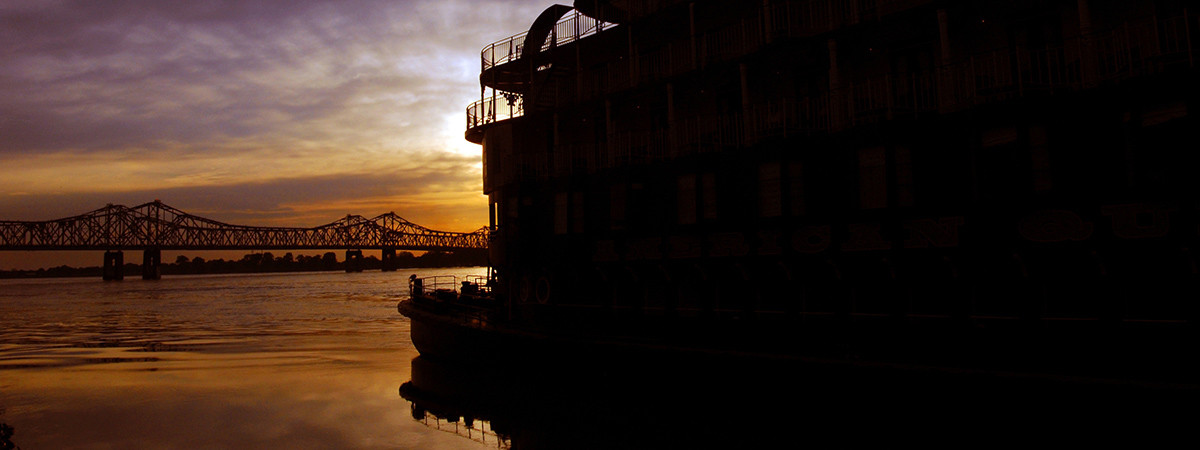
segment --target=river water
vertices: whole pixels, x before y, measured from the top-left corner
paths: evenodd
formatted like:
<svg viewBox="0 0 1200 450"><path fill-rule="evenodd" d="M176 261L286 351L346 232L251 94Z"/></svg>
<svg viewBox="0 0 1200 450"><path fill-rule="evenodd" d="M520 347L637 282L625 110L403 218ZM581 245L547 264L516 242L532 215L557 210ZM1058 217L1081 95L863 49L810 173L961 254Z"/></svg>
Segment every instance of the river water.
<svg viewBox="0 0 1200 450"><path fill-rule="evenodd" d="M784 448L815 444L890 446L905 441L961 446L1015 433L1073 432L1067 421L1125 427L1133 416L1170 411L1169 420L1153 420L1160 433L1193 429L1192 416L1174 412L1193 404L1200 391L1100 385L984 372L935 371L852 361L751 361L733 357L619 361L575 354L582 364L566 364L562 358L521 366L448 367L419 357L409 338L409 322L396 311L411 275L483 275L484 267L347 274L341 272L176 276L154 281L103 282L95 279L0 280L0 445L11 427L11 443L24 449L271 448Z"/></svg>
<svg viewBox="0 0 1200 450"><path fill-rule="evenodd" d="M11 442L24 449L91 448L496 448L496 442L481 443L445 431L447 423L414 420L410 403L398 394L398 387L410 378L410 366L417 353L409 340L407 319L397 313L395 304L405 296L409 274L483 275L484 267L353 273L342 272L174 276L155 281L103 282L97 279L0 280L0 422L13 428Z"/></svg>

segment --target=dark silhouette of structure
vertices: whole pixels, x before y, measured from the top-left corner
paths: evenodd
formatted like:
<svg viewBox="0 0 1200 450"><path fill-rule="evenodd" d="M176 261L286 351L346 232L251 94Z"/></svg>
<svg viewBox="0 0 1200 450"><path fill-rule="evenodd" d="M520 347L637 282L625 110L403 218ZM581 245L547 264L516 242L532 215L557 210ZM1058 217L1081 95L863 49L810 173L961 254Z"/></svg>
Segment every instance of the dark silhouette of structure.
<svg viewBox="0 0 1200 450"><path fill-rule="evenodd" d="M814 362L742 359L728 356L696 360L663 358L574 361L546 360L533 364L497 364L461 366L423 356L412 360L411 379L400 386L399 395L409 401L413 419L435 429L446 431L498 448L528 449L695 448L750 448L845 447L848 443L892 446L909 442L940 448L979 442L1019 442L1063 436L1076 442L1111 438L1121 432L1094 434L1088 431L1108 428L1145 433L1143 426L1180 438L1191 429L1194 414L1178 411L1197 399L1198 391L1182 392L1135 385L1111 386L1036 378L1005 377L982 372L966 373L932 370L910 370L894 366L857 363L826 364ZM1029 408L1044 401L1046 393L1052 393L1054 408Z"/></svg>
<svg viewBox="0 0 1200 450"><path fill-rule="evenodd" d="M498 354L538 353L545 342L598 342L793 357L807 355L1123 379L1149 378L1194 384L1198 285L1196 247L1200 233L1198 154L1178 146L1196 139L1198 12L1178 0L943 1L939 0L770 0L747 2L664 0L580 0L547 9L527 32L487 46L482 53L481 100L468 108L466 139L483 145L485 192L490 198L494 309L460 309L441 303L402 302L399 309L413 318L412 336L422 353L467 359Z"/></svg>
<svg viewBox="0 0 1200 450"><path fill-rule="evenodd" d="M9 450L17 448L11 440L12 436L15 432L13 427L5 423L0 423L0 450Z"/></svg>
<svg viewBox="0 0 1200 450"><path fill-rule="evenodd" d="M395 270L396 249L433 251L463 249L483 249L488 247L488 233L486 229L465 233L430 230L389 212L370 219L355 214L325 225L306 228L232 225L193 215L156 201L133 207L111 205L82 215L49 221L0 221L0 250L104 250L104 280L119 280L123 278L124 250L143 250L143 278L158 279L162 250L247 250L292 249L347 249L347 271L361 271L362 249L382 249L385 270Z"/></svg>

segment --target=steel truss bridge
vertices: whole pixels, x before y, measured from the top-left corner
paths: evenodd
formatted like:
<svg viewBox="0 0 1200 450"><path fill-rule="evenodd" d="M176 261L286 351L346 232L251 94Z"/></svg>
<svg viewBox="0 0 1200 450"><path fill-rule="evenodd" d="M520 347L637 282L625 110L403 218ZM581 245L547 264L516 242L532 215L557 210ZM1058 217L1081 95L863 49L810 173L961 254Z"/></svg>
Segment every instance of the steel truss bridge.
<svg viewBox="0 0 1200 450"><path fill-rule="evenodd" d="M105 279L121 279L121 273L110 274L110 269L120 270L123 261L122 250L144 250L143 278L157 278L160 250L198 250L347 249L347 271L352 270L352 262L361 260L361 249L382 249L385 271L390 261L394 262L396 250L452 251L470 249L486 249L488 245L488 231L486 227L473 232L461 233L432 230L410 222L391 212L369 219L353 214L331 223L309 228L232 225L187 213L157 201L131 207L111 204L81 215L49 221L0 221L0 250L105 250ZM155 273L147 274L146 265L152 265Z"/></svg>

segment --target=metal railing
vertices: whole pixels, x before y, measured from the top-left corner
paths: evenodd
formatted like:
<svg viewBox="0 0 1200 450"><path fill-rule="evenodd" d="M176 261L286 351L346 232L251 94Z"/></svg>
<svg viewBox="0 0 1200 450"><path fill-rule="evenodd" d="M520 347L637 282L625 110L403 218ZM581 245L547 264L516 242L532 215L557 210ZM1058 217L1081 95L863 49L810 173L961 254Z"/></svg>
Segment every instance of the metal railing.
<svg viewBox="0 0 1200 450"><path fill-rule="evenodd" d="M496 187L521 179L544 179L651 163L691 155L749 146L771 137L826 134L880 121L952 112L1032 94L1040 95L1076 91L1133 77L1159 73L1174 65L1195 64L1186 34L1174 31L1188 23L1179 16L1165 19L1133 22L1108 31L1065 41L1062 45L978 53L954 63L923 71L903 73L885 73L846 83L834 90L758 103L744 112L715 113L679 118L667 128L616 132L601 136L580 133L588 142L565 140L548 152L518 154L496 166L488 184ZM1087 69L1088 53L1086 45L1105 50L1095 52L1120 56L1095 59L1094 69ZM1186 16L1195 22L1196 15ZM574 135L569 129L563 135Z"/></svg>
<svg viewBox="0 0 1200 450"><path fill-rule="evenodd" d="M498 94L494 89L492 95L469 105L466 110L468 130L484 125L519 117L524 114L524 99L521 94L511 93Z"/></svg>
<svg viewBox="0 0 1200 450"><path fill-rule="evenodd" d="M612 25L582 14L577 11L573 11L556 23L546 40L541 47L543 51L556 46L566 44L597 33ZM526 44L525 40L528 32L524 32L495 42L484 47L481 53L481 66L483 71L519 58Z"/></svg>
<svg viewBox="0 0 1200 450"><path fill-rule="evenodd" d="M485 275L473 275L464 277L463 282L468 283L468 285L477 294L486 295L490 295L492 291L491 279ZM461 282L459 286L463 286Z"/></svg>
<svg viewBox="0 0 1200 450"><path fill-rule="evenodd" d="M439 292L448 292L457 294L458 290L458 282L456 276L448 275L435 276L416 278L410 281L410 293L414 296L432 294L436 295Z"/></svg>
<svg viewBox="0 0 1200 450"><path fill-rule="evenodd" d="M457 276L451 275L437 275L410 279L410 294L415 295L421 295L436 294L440 292L459 294L460 288L468 287L478 294L490 294L492 286L487 276L472 275L463 277L461 282Z"/></svg>
<svg viewBox="0 0 1200 450"><path fill-rule="evenodd" d="M608 168L653 161L734 146L748 146L772 136L829 133L882 120L952 112L1032 94L1056 94L1121 82L1125 79L1163 72L1177 66L1194 66L1197 54L1193 34L1197 32L1197 14L1185 10L1181 16L1140 18L1084 36L1069 37L1057 45L985 51L922 71L883 73L844 82L838 89L766 102L743 112L705 115L678 119L665 130L630 131L602 136L580 133L587 142L564 140L550 152L516 155L489 168L497 172L487 183L495 187L526 176L542 179L574 173L591 173ZM699 38L696 52L688 42L672 42L655 50L576 74L575 81L558 85L558 92L574 103L602 97L640 84L662 79L755 51L764 43L761 23L753 16L711 34L718 37ZM486 106L473 105L468 112L469 128L521 116L524 111L520 103L506 109L493 97ZM776 26L811 26L807 22L779 19ZM797 31L773 28L767 31L794 36ZM771 7L800 3L772 3ZM567 130L565 136L577 135Z"/></svg>

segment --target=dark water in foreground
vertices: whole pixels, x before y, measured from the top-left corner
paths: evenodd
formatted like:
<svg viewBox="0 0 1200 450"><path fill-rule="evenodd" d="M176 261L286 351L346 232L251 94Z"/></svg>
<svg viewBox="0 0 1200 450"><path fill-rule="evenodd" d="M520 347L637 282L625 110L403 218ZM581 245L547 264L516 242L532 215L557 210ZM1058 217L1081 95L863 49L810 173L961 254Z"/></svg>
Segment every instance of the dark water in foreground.
<svg viewBox="0 0 1200 450"><path fill-rule="evenodd" d="M92 279L0 280L0 423L13 427L12 442L24 449L233 448L707 448L894 447L903 442L971 448L998 441L1027 444L1050 434L1076 444L1088 438L1105 441L1116 431L1137 434L1139 444L1170 441L1151 439L1195 429L1197 391L1080 382L1072 379L925 369L854 361L758 360L729 356L696 358L642 357L600 358L582 351L518 366L455 367L421 358L410 342L408 321L394 309L404 296L410 271L393 272L180 276L152 282L133 280L107 283ZM419 275L480 275L484 268L420 270Z"/></svg>
<svg viewBox="0 0 1200 450"><path fill-rule="evenodd" d="M409 379L411 361L418 355L408 337L408 322L394 308L405 293L410 271L347 274L339 272L169 277L159 281L130 280L106 283L90 279L2 280L0 284L0 422L13 427L12 442L24 449L193 448L495 448L413 421L409 402L398 395L398 387ZM484 274L484 268L424 270L420 274Z"/></svg>

